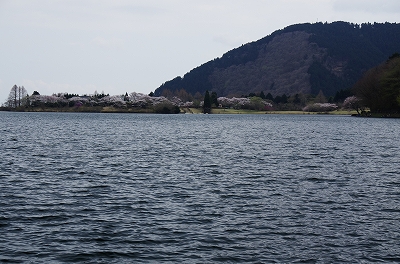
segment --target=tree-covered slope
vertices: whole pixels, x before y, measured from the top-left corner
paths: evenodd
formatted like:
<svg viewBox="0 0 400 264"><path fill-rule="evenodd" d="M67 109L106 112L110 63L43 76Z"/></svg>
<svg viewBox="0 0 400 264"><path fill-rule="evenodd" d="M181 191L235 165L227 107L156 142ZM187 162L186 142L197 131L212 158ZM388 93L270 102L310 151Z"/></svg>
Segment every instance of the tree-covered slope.
<svg viewBox="0 0 400 264"><path fill-rule="evenodd" d="M392 54L400 51L400 24L385 23L366 24L358 25L345 22L300 24L287 27L257 41L243 45L226 53L221 57L208 62L192 70L183 76L164 83L155 91L155 95L160 95L166 90L174 91L184 89L193 95L197 92L203 94L207 90L217 92L219 96L230 96L263 92L275 95L303 93L317 94L321 89L326 96L333 95L339 90L350 88L362 75L366 70L380 63Z"/></svg>
<svg viewBox="0 0 400 264"><path fill-rule="evenodd" d="M353 90L363 106L369 108L374 113L394 113L399 114L400 108L400 54L396 53L383 63L367 71L359 81L354 85Z"/></svg>

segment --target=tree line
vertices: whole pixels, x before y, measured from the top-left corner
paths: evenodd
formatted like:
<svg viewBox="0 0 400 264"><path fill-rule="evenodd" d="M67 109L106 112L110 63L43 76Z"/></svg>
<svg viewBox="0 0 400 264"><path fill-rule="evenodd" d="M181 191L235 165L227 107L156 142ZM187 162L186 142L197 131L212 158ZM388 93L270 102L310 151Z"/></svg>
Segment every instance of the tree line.
<svg viewBox="0 0 400 264"><path fill-rule="evenodd" d="M23 86L19 87L14 85L11 89L8 99L1 108L1 110L16 111L72 111L95 112L108 111L127 112L150 113L175 114L180 112L179 106L183 103L175 97L171 100L164 97L156 97L149 95L133 92L129 94L117 95L110 96L109 94L104 94L104 92L100 94L96 92L92 95L82 95L65 93L61 93L50 95L42 95L35 90L32 95L28 95L26 90ZM104 110L105 106L113 109Z"/></svg>
<svg viewBox="0 0 400 264"><path fill-rule="evenodd" d="M111 96L103 93L100 94L96 92L92 95L86 95L80 96L77 94L61 93L50 95L42 95L35 90L29 97L25 88L21 86L14 85L11 90L7 101L3 106L10 110L25 111L29 111L33 109L54 109L59 112L69 108L70 109L80 111L94 111L98 108L110 106L117 109L133 111L134 109L147 112L166 113L180 113L179 109L194 108L203 108L203 113L211 113L211 109L221 107L226 108L256 110L258 111L281 110L302 110L307 104L314 103L328 103L332 98L326 99L322 91L316 96L298 94L286 96L286 94L273 96L269 93L266 96L262 90L260 93L252 93L238 97L219 97L215 91L206 91L204 96L198 93L194 95L187 92L183 89L174 92L167 90L164 91L163 95L158 97L152 92L148 95L137 93L118 95Z"/></svg>

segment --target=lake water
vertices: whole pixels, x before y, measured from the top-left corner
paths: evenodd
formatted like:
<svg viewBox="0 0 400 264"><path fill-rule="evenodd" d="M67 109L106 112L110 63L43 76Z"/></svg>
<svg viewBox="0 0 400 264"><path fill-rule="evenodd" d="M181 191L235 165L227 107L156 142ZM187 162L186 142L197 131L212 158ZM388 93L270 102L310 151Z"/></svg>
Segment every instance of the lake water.
<svg viewBox="0 0 400 264"><path fill-rule="evenodd" d="M14 113L0 112L0 168L0 262L18 263L255 263L347 263L400 262L400 120L317 115L156 115L69 113Z"/></svg>

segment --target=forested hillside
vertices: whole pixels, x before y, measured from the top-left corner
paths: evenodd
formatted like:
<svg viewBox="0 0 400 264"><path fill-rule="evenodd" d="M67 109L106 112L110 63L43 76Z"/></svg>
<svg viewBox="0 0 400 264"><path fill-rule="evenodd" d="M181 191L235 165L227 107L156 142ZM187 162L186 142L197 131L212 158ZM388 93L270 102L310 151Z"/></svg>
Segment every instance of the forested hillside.
<svg viewBox="0 0 400 264"><path fill-rule="evenodd" d="M317 95L321 90L325 96L333 96L338 90L351 88L366 71L384 61L395 52L400 52L400 24L385 23L363 24L359 25L345 22L302 24L289 26L255 42L248 43L226 53L221 57L208 62L190 71L182 77L178 77L163 84L154 92L157 97L167 91L172 92L183 89L194 96L198 92L203 95L206 90L215 92L220 96L237 96L262 92L274 95L293 95L299 93Z"/></svg>
<svg viewBox="0 0 400 264"><path fill-rule="evenodd" d="M372 113L396 113L396 117L400 112L400 53L395 53L387 61L367 71L359 81L353 86L353 91L359 100L360 105L370 109Z"/></svg>

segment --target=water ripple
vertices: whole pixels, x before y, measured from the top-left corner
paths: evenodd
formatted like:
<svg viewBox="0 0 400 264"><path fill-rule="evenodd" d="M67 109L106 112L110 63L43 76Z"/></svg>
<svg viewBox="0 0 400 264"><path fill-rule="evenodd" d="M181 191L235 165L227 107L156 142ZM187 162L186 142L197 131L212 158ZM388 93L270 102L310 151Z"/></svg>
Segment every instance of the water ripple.
<svg viewBox="0 0 400 264"><path fill-rule="evenodd" d="M216 263L220 262L275 263L338 263L399 262L400 250L400 184L397 178L400 172L398 149L400 145L396 132L400 125L399 120L381 119L365 119L329 116L245 116L182 115L174 116L108 114L26 113L6 113L0 112L0 124L2 153L0 180L0 262L19 263L32 262L71 263L150 263Z"/></svg>

